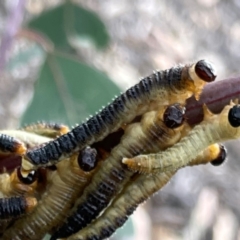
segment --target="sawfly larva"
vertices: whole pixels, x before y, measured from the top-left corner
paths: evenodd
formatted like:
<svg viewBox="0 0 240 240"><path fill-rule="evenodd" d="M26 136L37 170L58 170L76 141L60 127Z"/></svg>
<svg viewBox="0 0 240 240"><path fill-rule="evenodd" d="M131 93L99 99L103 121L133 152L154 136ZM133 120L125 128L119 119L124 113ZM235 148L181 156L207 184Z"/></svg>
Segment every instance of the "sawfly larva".
<svg viewBox="0 0 240 240"><path fill-rule="evenodd" d="M31 150L29 149L22 160L22 170L29 171L40 167L52 165L74 153L79 151L85 147L103 139L109 134L117 130L125 124L129 124L135 117L143 114L149 111L156 111L165 105L169 105L177 102L182 103L193 94L198 98L205 83L210 82L215 80L216 76L215 72L211 64L204 60L197 61L197 63L183 66L179 65L167 70L156 72L142 80L137 84L118 97L110 104L104 108L96 115L92 117L86 122L74 128L69 132L52 141L44 146Z"/></svg>
<svg viewBox="0 0 240 240"><path fill-rule="evenodd" d="M112 149L110 156L102 163L101 168L94 176L90 184L84 191L84 192L80 199L76 202L76 206L73 210L71 214L64 223L52 236L51 240L59 238L63 238L67 237L83 228L95 218L99 215L99 214L109 203L116 193L128 182L133 174L125 168L124 169L121 160L123 156L135 156L144 151L157 151L165 149L179 140L181 136L181 130L183 130L185 115L185 108L178 104L174 104L162 109L158 112L149 112L144 115L140 123L133 123L127 127L119 145ZM165 125L171 125L170 129Z"/></svg>
<svg viewBox="0 0 240 240"><path fill-rule="evenodd" d="M70 160L62 161L57 166L57 171L54 171L52 178L52 182L49 188L39 201L37 207L32 211L31 215L27 215L21 219L15 222L13 226L8 230L5 231L3 235L3 239L9 239L13 240L22 239L28 239L30 235L32 237L29 238L38 240L42 238L46 233L51 231L64 221L70 209L74 203L76 199L80 196L84 188L89 182L94 172L92 165L93 161L92 158L88 169L93 170L85 172L81 170L79 164L81 161L78 156L78 154L74 154ZM88 153L90 152L88 148L86 155L85 153L81 155L83 158L89 158ZM81 160L87 165L86 159Z"/></svg>
<svg viewBox="0 0 240 240"><path fill-rule="evenodd" d="M96 240L94 239L102 240L108 238L120 227L126 222L130 215L134 212L138 205L145 201L153 194L161 189L170 179L175 173L175 171L169 171L171 172L161 173L154 175L150 176L142 175L137 176L134 182L129 182L108 207L103 213L103 214L96 219L88 226L72 236L68 237L69 240ZM220 162L224 161L226 154L226 150L221 145L217 144L213 144L207 148L202 152L193 160L188 164L191 166L210 163L215 161Z"/></svg>
<svg viewBox="0 0 240 240"><path fill-rule="evenodd" d="M160 172L171 171L177 168L187 165L192 158L196 157L196 155L209 145L218 142L226 141L231 139L235 139L240 137L240 105L235 105L232 101L229 105L225 106L221 113L217 115L212 114L207 108L204 104L204 120L198 125L194 127L192 131L180 141L172 147L163 152L155 154L144 155L140 155L133 158L124 158L122 163L127 164L129 169L143 173L151 173Z"/></svg>

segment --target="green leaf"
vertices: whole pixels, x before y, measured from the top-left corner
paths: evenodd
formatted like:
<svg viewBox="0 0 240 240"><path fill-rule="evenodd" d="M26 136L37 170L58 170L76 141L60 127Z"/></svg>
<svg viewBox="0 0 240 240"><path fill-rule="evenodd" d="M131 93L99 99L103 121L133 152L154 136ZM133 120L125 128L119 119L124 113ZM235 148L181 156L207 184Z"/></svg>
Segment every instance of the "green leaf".
<svg viewBox="0 0 240 240"><path fill-rule="evenodd" d="M94 13L68 1L64 4L43 13L39 16L32 20L28 23L28 27L36 30L47 36L54 43L56 47L69 51L72 47L76 47L77 41L72 44L72 39L76 40L81 39L85 41L87 38L91 43L92 41L99 47L105 47L109 41L109 37L107 33L106 29L103 23L98 16Z"/></svg>
<svg viewBox="0 0 240 240"><path fill-rule="evenodd" d="M113 96L119 93L119 88L104 74L82 63L71 57L55 53L48 56L44 64L40 75L36 83L34 96L32 101L22 119L22 124L30 123L42 120L60 122L70 125L77 123L79 123L91 114L94 114L101 107L109 102Z"/></svg>
<svg viewBox="0 0 240 240"><path fill-rule="evenodd" d="M32 69L31 68L39 64L37 63L42 62L45 56L45 52L42 47L38 44L33 42L27 42L27 39L25 45L27 45L27 47L18 47L11 55L7 65L7 70L13 74L14 75L23 75L26 79L26 76L24 76L25 75L29 76Z"/></svg>

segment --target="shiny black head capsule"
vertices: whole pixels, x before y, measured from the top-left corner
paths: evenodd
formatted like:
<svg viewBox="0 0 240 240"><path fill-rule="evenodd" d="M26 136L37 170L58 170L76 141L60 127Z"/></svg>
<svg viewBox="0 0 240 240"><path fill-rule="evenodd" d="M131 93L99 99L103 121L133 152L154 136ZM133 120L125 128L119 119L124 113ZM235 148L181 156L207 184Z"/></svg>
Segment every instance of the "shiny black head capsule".
<svg viewBox="0 0 240 240"><path fill-rule="evenodd" d="M96 167L97 163L97 153L96 149L88 147L84 149L80 152L80 153L78 157L78 163L80 168L84 171L88 172L92 170Z"/></svg>
<svg viewBox="0 0 240 240"><path fill-rule="evenodd" d="M38 171L34 171L34 170L29 173L27 177L24 177L22 176L20 166L17 170L17 175L19 180L24 184L25 184L29 185L33 183L37 180L38 176Z"/></svg>
<svg viewBox="0 0 240 240"><path fill-rule="evenodd" d="M173 129L178 127L182 125L185 119L185 107L184 107L179 104L174 104L169 106L168 106L164 113L163 118L163 120L165 124L168 128L172 128Z"/></svg>
<svg viewBox="0 0 240 240"><path fill-rule="evenodd" d="M210 63L205 60L201 60L197 62L195 66L195 71L198 76L198 77L207 82L211 82L215 80L216 76L216 73L213 67Z"/></svg>
<svg viewBox="0 0 240 240"><path fill-rule="evenodd" d="M236 105L232 107L229 112L228 116L228 120L232 127L239 127L240 125L240 106L238 105Z"/></svg>
<svg viewBox="0 0 240 240"><path fill-rule="evenodd" d="M210 162L213 166L218 166L220 165L226 160L227 156L227 151L225 147L226 146L220 145L220 150L219 154L217 158Z"/></svg>

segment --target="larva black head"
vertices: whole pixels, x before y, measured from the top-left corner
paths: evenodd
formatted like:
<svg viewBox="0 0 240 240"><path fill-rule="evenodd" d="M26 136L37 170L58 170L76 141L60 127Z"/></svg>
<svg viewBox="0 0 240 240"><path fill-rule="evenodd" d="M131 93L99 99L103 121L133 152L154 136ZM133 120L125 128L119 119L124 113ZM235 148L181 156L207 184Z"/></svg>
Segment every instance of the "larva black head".
<svg viewBox="0 0 240 240"><path fill-rule="evenodd" d="M37 180L38 176L38 171L34 171L34 170L30 172L27 176L28 177L23 177L21 171L21 170L19 167L17 170L17 175L19 180L24 184L25 184L29 185L33 183Z"/></svg>
<svg viewBox="0 0 240 240"><path fill-rule="evenodd" d="M211 162L212 165L214 166L218 166L222 164L226 159L227 155L227 151L225 147L226 146L220 145L219 144L220 148L220 151L218 157L212 161Z"/></svg>
<svg viewBox="0 0 240 240"><path fill-rule="evenodd" d="M164 113L163 118L163 120L165 124L168 128L172 128L173 129L178 127L182 125L184 121L185 117L185 107L184 107L179 104L175 104L168 106Z"/></svg>
<svg viewBox="0 0 240 240"><path fill-rule="evenodd" d="M96 167L97 163L97 153L96 149L88 147L84 149L83 149L78 156L78 163L80 168L84 171L88 172L92 170Z"/></svg>
<svg viewBox="0 0 240 240"><path fill-rule="evenodd" d="M195 66L195 71L198 76L198 77L207 82L211 82L215 80L216 76L216 75L215 71L213 67L210 63L205 60L201 60L197 62Z"/></svg>
<svg viewBox="0 0 240 240"><path fill-rule="evenodd" d="M228 114L228 120L232 127L239 127L240 125L240 105L236 105L234 106L230 109L230 110Z"/></svg>

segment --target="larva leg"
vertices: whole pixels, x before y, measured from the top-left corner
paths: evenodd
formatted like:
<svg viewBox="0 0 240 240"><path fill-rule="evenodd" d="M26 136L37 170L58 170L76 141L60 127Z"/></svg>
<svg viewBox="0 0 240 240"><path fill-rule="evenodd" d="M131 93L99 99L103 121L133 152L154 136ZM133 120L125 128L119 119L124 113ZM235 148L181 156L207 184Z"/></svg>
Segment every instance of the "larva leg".
<svg viewBox="0 0 240 240"><path fill-rule="evenodd" d="M38 240L54 228L61 224L78 196L80 195L84 188L89 182L94 172L94 168L96 167L96 163L93 164L92 154L88 148L87 153L80 155L81 158L76 154L68 160L63 161L57 165L57 169L54 173L50 187L39 201L37 207L32 212L32 213L17 221L14 224L10 229L5 231L3 235L3 239L27 239L29 238ZM89 171L84 171L80 169L79 165L84 165ZM90 158L91 160L87 168L87 163Z"/></svg>
<svg viewBox="0 0 240 240"><path fill-rule="evenodd" d="M209 112L205 106L205 116L204 120L191 131L190 131L188 135L181 139L181 141L165 151L158 154L140 155L134 158L124 158L123 163L127 165L131 170L147 173L170 171L186 165L202 151L208 146L216 142L220 142L240 137L240 106L231 102L230 105L226 106L223 110L220 115L215 115Z"/></svg>
<svg viewBox="0 0 240 240"><path fill-rule="evenodd" d="M23 215L32 211L32 209L36 206L37 202L35 198L30 197L18 196L19 197L1 198L0 201L0 220L4 220L18 217Z"/></svg>
<svg viewBox="0 0 240 240"><path fill-rule="evenodd" d="M27 132L34 133L38 135L45 136L51 138L55 138L68 132L69 132L69 128L66 125L54 123L40 122L36 123L27 125L20 129L21 130Z"/></svg>
<svg viewBox="0 0 240 240"><path fill-rule="evenodd" d="M76 127L70 131L70 132L59 137L55 140L40 148L27 151L27 152L22 161L22 168L27 171L43 166L53 165L75 152L79 151L85 147L103 139L109 134L119 129L122 125L131 123L134 118L149 111L156 111L165 105L169 105L176 102L182 103L193 94L198 98L201 91L205 83L215 80L216 76L212 66L204 60L201 60L194 64L182 66L180 65L167 70L157 72L147 77L118 97L109 105L102 110L96 115L90 118L87 122Z"/></svg>
<svg viewBox="0 0 240 240"><path fill-rule="evenodd" d="M77 206L72 213L67 219L65 223L53 234L52 239L67 237L83 228L95 218L99 215L99 214L109 203L114 195L130 180L132 173L123 167L121 162L122 156L135 156L145 149L146 151L156 149L156 150L163 149L178 141L181 136L181 131L183 128L185 109L178 104L174 104L158 112L151 112L144 115L141 122L132 124L126 129L125 134L122 138L120 144L112 150L110 155L103 163L100 170L95 174L89 186L85 190L79 201L77 201ZM166 127L170 124L171 128Z"/></svg>
<svg viewBox="0 0 240 240"><path fill-rule="evenodd" d="M162 188L170 179L174 175L174 171L171 172L161 173L157 175L149 176L142 175L138 176L134 182L129 182L125 188L121 192L114 200L109 207L105 210L103 214L95 220L88 226L79 232L73 235L68 238L70 240L96 240L94 239L102 240L108 238L115 232L117 228L121 227L126 221L131 214L132 214L139 204L146 200L154 193ZM198 155L196 159L192 160L190 164L192 166L199 164L205 164L211 162L222 162L225 158L226 154L225 150L220 144L215 144L210 146Z"/></svg>

